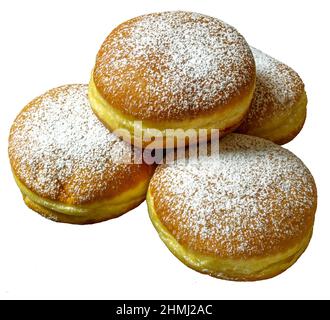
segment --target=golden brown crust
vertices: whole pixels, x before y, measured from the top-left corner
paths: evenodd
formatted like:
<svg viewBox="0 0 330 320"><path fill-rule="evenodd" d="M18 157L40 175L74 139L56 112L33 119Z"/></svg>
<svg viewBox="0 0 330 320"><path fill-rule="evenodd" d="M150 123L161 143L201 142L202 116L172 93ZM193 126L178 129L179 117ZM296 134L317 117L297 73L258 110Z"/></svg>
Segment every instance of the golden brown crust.
<svg viewBox="0 0 330 320"><path fill-rule="evenodd" d="M93 74L93 78L97 89L109 105L123 113L128 119L133 120L165 121L194 119L201 115L213 114L217 110L225 109L246 97L254 87L255 77L255 66L252 54L244 38L232 27L217 19L195 13L183 12L163 12L135 18L123 23L113 30L102 45L98 53Z"/></svg>
<svg viewBox="0 0 330 320"><path fill-rule="evenodd" d="M290 152L266 140L237 134L231 134L222 140L220 146L220 156L213 155L207 158L198 159L189 159L187 163L181 160L172 164L159 166L150 182L148 194L153 200L155 213L162 224L180 245L194 252L223 259L248 259L269 256L284 252L303 240L312 228L317 201L317 193L315 183L311 174L301 161Z"/></svg>
<svg viewBox="0 0 330 320"><path fill-rule="evenodd" d="M40 197L65 204L81 205L110 199L151 178L154 168L145 164L134 164L130 162L135 150L104 128L90 109L87 97L87 85L69 85L53 89L30 102L17 117L12 126L9 138L9 157L14 175L27 188Z"/></svg>

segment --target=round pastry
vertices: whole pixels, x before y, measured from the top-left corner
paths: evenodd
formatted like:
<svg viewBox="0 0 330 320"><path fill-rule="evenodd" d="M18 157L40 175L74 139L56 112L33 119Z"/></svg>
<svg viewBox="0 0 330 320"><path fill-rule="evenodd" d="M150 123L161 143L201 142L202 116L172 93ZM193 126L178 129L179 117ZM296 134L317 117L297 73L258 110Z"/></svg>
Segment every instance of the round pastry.
<svg viewBox="0 0 330 320"><path fill-rule="evenodd" d="M293 69L260 51L254 48L251 48L256 62L257 76L256 88L253 100L252 99L251 107L245 120L236 132L244 133L268 139L278 144L284 144L290 141L298 135L304 124L306 116L307 97L304 88L304 84L300 77Z"/></svg>
<svg viewBox="0 0 330 320"><path fill-rule="evenodd" d="M151 220L161 238L172 253L186 265L200 272L219 278L241 281L259 280L275 276L290 267L305 250L311 238L317 202L317 191L312 175L302 162L289 151L267 140L251 136L236 134L230 134L220 142L220 151L209 150L209 154L198 157L179 158L171 163L159 166L150 182L147 197L148 208Z"/></svg>
<svg viewBox="0 0 330 320"><path fill-rule="evenodd" d="M145 198L147 187L153 171L153 167L143 164L135 164L131 161L134 156L134 149L129 145L107 130L92 112L90 106L87 93L88 85L67 85L49 91L30 102L20 113L12 126L9 139L9 157L14 177L23 195L24 200L28 207L48 218L61 222L82 224L98 222L119 216L140 204Z"/></svg>
<svg viewBox="0 0 330 320"><path fill-rule="evenodd" d="M186 144L196 132L188 129L208 129L205 139L209 139L211 129L217 129L221 135L234 130L241 122L248 111L255 87L255 63L250 49L244 38L232 27L215 18L195 13L178 11L150 14L138 17L123 23L113 30L103 43L98 53L89 88L89 96L93 110L103 123L111 129L122 129L127 139L133 143L147 148L153 140L152 148L164 148L166 138L175 140L185 138Z"/></svg>

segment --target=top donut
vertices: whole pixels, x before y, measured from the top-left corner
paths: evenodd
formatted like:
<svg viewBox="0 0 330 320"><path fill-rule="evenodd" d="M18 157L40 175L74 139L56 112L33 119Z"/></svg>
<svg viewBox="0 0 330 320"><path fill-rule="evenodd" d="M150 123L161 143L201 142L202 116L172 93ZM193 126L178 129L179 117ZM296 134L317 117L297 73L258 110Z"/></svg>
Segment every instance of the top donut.
<svg viewBox="0 0 330 320"><path fill-rule="evenodd" d="M102 45L98 53L92 77L92 81L98 93L106 102L108 106L120 112L131 120L164 121L175 121L193 119L201 115L208 115L216 111L223 110L240 101L254 90L255 76L255 65L252 53L247 43L243 37L235 28L215 18L195 13L178 11L149 14L137 17L121 24L111 32Z"/></svg>

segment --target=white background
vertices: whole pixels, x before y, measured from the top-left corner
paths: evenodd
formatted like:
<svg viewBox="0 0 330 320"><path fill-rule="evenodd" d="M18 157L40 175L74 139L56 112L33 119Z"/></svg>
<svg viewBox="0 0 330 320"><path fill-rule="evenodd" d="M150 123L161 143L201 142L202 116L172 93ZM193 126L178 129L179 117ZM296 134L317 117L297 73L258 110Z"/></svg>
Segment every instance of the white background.
<svg viewBox="0 0 330 320"><path fill-rule="evenodd" d="M274 0L270 1L219 1L124 0L114 1L89 0L23 1L0 1L0 31L1 35L0 60L1 101L0 150L0 298L52 298L167 299L296 298L330 298L329 287L330 248L329 177L328 143L330 110L329 103L329 9L325 0L303 1ZM235 26L246 38L250 44L285 62L298 71L305 82L309 100L307 122L301 134L286 147L300 156L315 176L319 193L319 203L313 239L307 251L296 264L283 274L270 280L253 283L235 283L212 278L191 270L179 262L167 249L158 237L148 218L145 203L118 219L90 226L78 226L55 223L47 220L25 207L19 191L12 178L7 153L7 139L10 126L20 109L36 96L53 87L69 83L87 83L99 47L106 36L116 25L132 17L150 12L179 9L200 12L217 17Z"/></svg>

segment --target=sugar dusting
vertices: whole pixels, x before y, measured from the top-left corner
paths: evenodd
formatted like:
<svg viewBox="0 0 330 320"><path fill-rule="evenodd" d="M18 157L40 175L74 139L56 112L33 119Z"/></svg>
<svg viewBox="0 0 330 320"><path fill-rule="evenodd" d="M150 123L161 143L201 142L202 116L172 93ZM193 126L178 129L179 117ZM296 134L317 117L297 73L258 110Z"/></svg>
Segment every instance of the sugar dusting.
<svg viewBox="0 0 330 320"><path fill-rule="evenodd" d="M234 96L239 94L244 87L253 81L254 71L254 64L252 54L245 40L234 28L215 18L195 13L185 12L162 12L164 13L146 15L136 18L114 30L103 44L98 54L94 76L97 87L103 87L103 93L110 103L122 97L124 87L126 91L123 105L132 116L137 114L144 119L157 115L157 119L176 116L185 111L192 115L196 111L203 109L210 109L226 103Z"/></svg>
<svg viewBox="0 0 330 320"><path fill-rule="evenodd" d="M89 104L86 85L68 85L51 90L31 102L20 114L12 127L9 146L9 154L17 175L27 186L42 196L53 199L58 199L63 189L68 189L67 193L75 195L75 202L80 203L91 198L97 188L99 193L108 186L103 178L105 174L114 173L119 169L120 164L127 163L131 153L131 147L122 141L104 127L93 113Z"/></svg>
<svg viewBox="0 0 330 320"><path fill-rule="evenodd" d="M249 113L246 122L254 126L258 123L260 124L264 120L288 111L298 100L304 90L304 85L300 77L293 69L255 48L251 48L256 64L257 76L256 89Z"/></svg>
<svg viewBox="0 0 330 320"><path fill-rule="evenodd" d="M298 237L305 232L306 222L313 218L310 212L314 205L315 194L314 181L309 171L300 160L289 151L263 139L236 134L232 134L222 139L220 153L186 159L180 159L170 164L164 165L158 168L151 182L152 193L157 210L163 223L170 230L177 240L185 243L192 249L224 256L251 256L273 251L285 241Z"/></svg>

